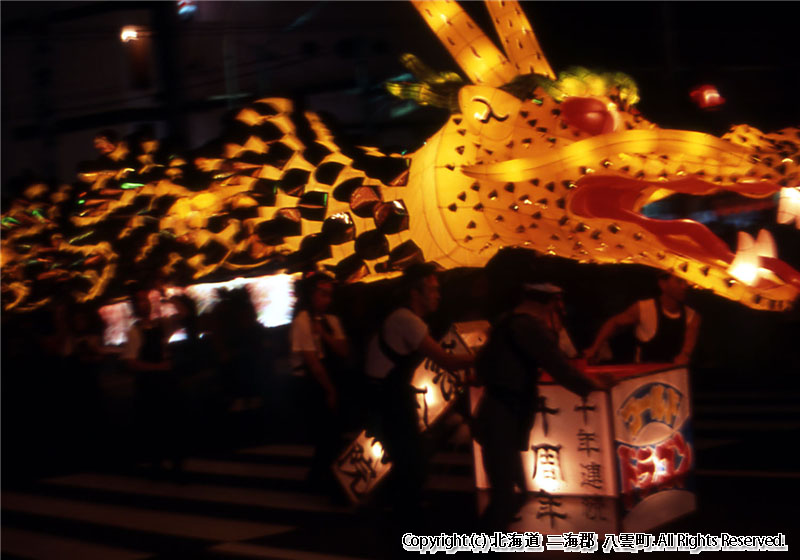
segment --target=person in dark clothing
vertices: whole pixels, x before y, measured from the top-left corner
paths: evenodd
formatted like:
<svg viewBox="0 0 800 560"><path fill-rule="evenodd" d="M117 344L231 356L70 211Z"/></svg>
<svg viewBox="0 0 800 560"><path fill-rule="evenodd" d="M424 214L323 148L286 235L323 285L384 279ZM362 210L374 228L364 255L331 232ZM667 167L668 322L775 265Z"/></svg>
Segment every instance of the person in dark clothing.
<svg viewBox="0 0 800 560"><path fill-rule="evenodd" d="M167 334L161 319L152 317L152 305L149 298L150 291L143 289L135 289L133 293L133 299L132 303L135 321L127 334L127 340L121 356L129 369L135 372L163 372L170 371L171 365L167 355L166 348Z"/></svg>
<svg viewBox="0 0 800 560"><path fill-rule="evenodd" d="M172 374L172 364L167 351L167 332L161 319L153 317L149 290L142 288L132 291L134 316L136 320L128 332L127 339L121 357L128 371L134 374L136 391L135 406L135 420L138 427L139 444L142 452L152 460L154 467L160 468L162 459L171 453L170 449L174 435L173 409L175 390L174 378Z"/></svg>
<svg viewBox="0 0 800 560"><path fill-rule="evenodd" d="M247 286L217 291L219 300L213 308L208 342L213 351L226 412L226 423L239 440L239 444L253 444L262 440L271 428L267 422L266 393L268 382L272 375L272 362L268 347L266 330L258 320L258 315Z"/></svg>
<svg viewBox="0 0 800 560"><path fill-rule="evenodd" d="M60 394L69 404L77 435L80 441L86 443L89 452L93 451L96 446L91 444L91 436L98 432L99 421L102 417L102 394L99 381L102 370L111 359L114 351L102 345L102 323L97 308L91 304L76 304L70 311L70 333L61 349L64 353L68 384Z"/></svg>
<svg viewBox="0 0 800 560"><path fill-rule="evenodd" d="M669 363L684 365L688 363L697 340L700 322L700 315L685 304L686 294L688 286L684 280L665 272L658 275L660 294L657 298L638 301L621 313L608 319L601 328L593 344L585 352L586 359L591 362L595 361L607 341L617 332L624 327L634 325L637 343L636 362Z"/></svg>
<svg viewBox="0 0 800 560"><path fill-rule="evenodd" d="M257 311L247 288L243 287L227 291L226 297L229 303L229 322L225 327L228 334L227 342L230 355L230 367L235 379L235 393L234 410L242 409L248 411L258 410L264 406L263 396L266 385L265 381L271 374L271 364L265 348L266 334L264 327L259 323Z"/></svg>
<svg viewBox="0 0 800 560"><path fill-rule="evenodd" d="M550 320L558 305L557 294L561 291L548 284L539 284L521 290L522 301L509 312L501 315L492 327L488 341L480 351L476 363L477 382L485 387L476 410L473 423L473 435L481 447L484 466L491 487L489 503L482 517L482 522L486 529L505 530L522 504L515 496L516 485L524 496L526 487L521 451L528 451L538 399L538 384L540 368L546 371L567 389L583 397L593 390L600 389L602 385L582 375L570 365L558 346L558 334Z"/></svg>
<svg viewBox="0 0 800 560"><path fill-rule="evenodd" d="M424 359L428 358L441 367L453 371L471 367L474 361L473 355L447 353L431 336L423 318L437 309L440 299L439 284L435 265L427 263L411 264L403 273L403 305L392 312L383 322L377 334L372 339L367 349L366 372L372 388L375 411L372 430L376 432L392 465L395 511L400 518L410 522L417 513L427 473L427 461L419 426L417 395L412 383L413 374Z"/></svg>
<svg viewBox="0 0 800 560"><path fill-rule="evenodd" d="M301 280L298 292L299 296L290 332L293 370L292 383L296 409L302 413L306 434L311 435L315 450L307 482L313 489L325 491L336 497L338 488L332 474L331 467L342 445L341 438L345 387L349 373L347 363L349 355L349 344L338 318L328 312L333 299L334 281L330 276L318 271Z"/></svg>
<svg viewBox="0 0 800 560"><path fill-rule="evenodd" d="M172 363L172 376L174 380L175 396L172 406L173 429L176 436L170 449L174 473L180 472L183 464L190 451L208 436L208 423L213 417L207 392L211 389L215 360L209 347L201 338L199 318L195 301L187 294L171 296L169 303L175 308L175 313L166 318L165 322L170 334L168 348Z"/></svg>

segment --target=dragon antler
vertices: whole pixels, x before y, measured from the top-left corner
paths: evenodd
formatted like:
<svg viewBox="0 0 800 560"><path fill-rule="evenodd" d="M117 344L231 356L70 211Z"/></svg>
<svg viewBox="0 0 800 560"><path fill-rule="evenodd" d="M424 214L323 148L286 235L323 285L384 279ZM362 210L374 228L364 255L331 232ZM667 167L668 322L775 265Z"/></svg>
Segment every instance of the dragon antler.
<svg viewBox="0 0 800 560"><path fill-rule="evenodd" d="M542 51L531 26L517 1L485 2L506 53L501 53L456 1L428 1L412 1L415 7L472 83L499 87L512 81L515 77L525 74L540 74L552 79L556 77Z"/></svg>
<svg viewBox="0 0 800 560"><path fill-rule="evenodd" d="M498 50L480 28L456 1L414 1L413 4L426 22L450 53L459 66L473 83L498 87L512 81L518 72L502 52Z"/></svg>
<svg viewBox="0 0 800 560"><path fill-rule="evenodd" d="M487 1L486 5L507 56L516 67L518 75L533 73L546 76L552 79L556 77L547 60L541 48L530 23L516 0L509 1Z"/></svg>

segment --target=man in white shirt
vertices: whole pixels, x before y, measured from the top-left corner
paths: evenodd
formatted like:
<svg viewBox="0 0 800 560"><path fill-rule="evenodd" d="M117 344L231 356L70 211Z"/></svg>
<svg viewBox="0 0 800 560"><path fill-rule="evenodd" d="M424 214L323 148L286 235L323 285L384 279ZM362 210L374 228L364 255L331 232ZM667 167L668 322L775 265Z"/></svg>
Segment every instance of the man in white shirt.
<svg viewBox="0 0 800 560"><path fill-rule="evenodd" d="M468 354L449 354L430 336L428 327L423 318L437 309L440 301L440 294L436 266L430 263L417 263L409 266L403 273L404 303L386 318L368 346L365 372L373 387L377 421L376 431L393 466L395 496L394 503L399 519L410 523L418 513L419 501L426 477L427 465L419 425L417 398L411 382L414 372L424 358L428 358L443 368L454 371L470 367L475 358Z"/></svg>
<svg viewBox="0 0 800 560"><path fill-rule="evenodd" d="M589 361L594 361L606 342L620 329L626 326L636 325L635 333L637 341L636 362L673 363L677 365L687 365L696 343L700 322L700 315L684 304L688 287L686 281L668 273L661 273L658 278L658 284L661 292L658 298L638 301L621 313L610 318L601 328L592 346L584 353Z"/></svg>

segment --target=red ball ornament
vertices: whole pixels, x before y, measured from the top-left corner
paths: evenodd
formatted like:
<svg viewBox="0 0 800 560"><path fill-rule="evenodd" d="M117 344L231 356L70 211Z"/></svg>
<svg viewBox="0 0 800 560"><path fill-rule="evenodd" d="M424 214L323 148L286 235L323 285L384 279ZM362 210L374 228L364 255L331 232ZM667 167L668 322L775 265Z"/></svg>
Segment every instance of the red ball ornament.
<svg viewBox="0 0 800 560"><path fill-rule="evenodd" d="M586 97L569 97L560 104L561 115L568 124L592 135L598 135L613 132L615 127L615 121L613 116L604 103L598 99Z"/></svg>
<svg viewBox="0 0 800 560"><path fill-rule="evenodd" d="M690 93L690 97L697 106L702 109L712 109L720 106L725 103L725 98L722 97L715 86L709 84L705 84L693 89Z"/></svg>

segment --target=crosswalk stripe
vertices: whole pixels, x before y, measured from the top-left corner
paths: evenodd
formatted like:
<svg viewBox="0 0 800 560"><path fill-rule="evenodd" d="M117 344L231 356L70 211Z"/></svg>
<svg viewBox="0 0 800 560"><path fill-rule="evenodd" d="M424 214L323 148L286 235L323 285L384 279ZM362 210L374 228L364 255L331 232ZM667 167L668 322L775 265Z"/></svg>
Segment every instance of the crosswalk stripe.
<svg viewBox="0 0 800 560"><path fill-rule="evenodd" d="M721 447L739 442L739 439L723 438L719 438L715 439L711 438L696 438L694 444L694 448L698 451L711 449Z"/></svg>
<svg viewBox="0 0 800 560"><path fill-rule="evenodd" d="M762 391L730 391L698 392L694 394L693 399L697 402L701 401L738 400L750 401L757 400L781 401L786 400L796 402L800 397L800 393L794 392L776 391L778 392Z"/></svg>
<svg viewBox="0 0 800 560"><path fill-rule="evenodd" d="M794 431L800 429L800 421L769 421L749 420L745 421L729 419L730 420L695 420L693 423L693 429L698 430L712 430L720 432L728 432L732 431L739 432L743 431L748 432L759 431L763 432L786 431Z"/></svg>
<svg viewBox="0 0 800 560"><path fill-rule="evenodd" d="M777 405L761 406L754 405L736 404L725 405L723 404L703 404L694 407L695 413L723 413L728 415L737 414L751 414L749 413L776 415L783 414L793 414L800 413L800 406Z"/></svg>
<svg viewBox="0 0 800 560"><path fill-rule="evenodd" d="M279 509L288 509L312 512L347 513L347 508L329 505L324 497L309 494L200 484L177 485L170 482L161 482L126 476L92 473L86 473L43 480L47 484L134 494L174 498L196 501L205 501L239 505L245 505Z"/></svg>
<svg viewBox="0 0 800 560"><path fill-rule="evenodd" d="M11 554L34 560L141 560L153 557L152 553L142 552L107 546L35 532L15 528L5 527L2 531L2 551L4 555Z"/></svg>
<svg viewBox="0 0 800 560"><path fill-rule="evenodd" d="M427 486L430 490L453 492L473 492L475 489L475 481L474 476L444 475L431 474L428 478Z"/></svg>
<svg viewBox="0 0 800 560"><path fill-rule="evenodd" d="M432 462L436 464L459 466L467 466L472 467L473 463L473 456L472 456L471 447L463 452L440 452L433 456Z"/></svg>
<svg viewBox="0 0 800 560"><path fill-rule="evenodd" d="M229 520L215 517L147 510L122 506L86 503L74 500L59 499L14 492L2 492L2 507L7 510L28 513L42 516L69 519L123 528L211 541L221 541L242 540L282 533L291 530L292 526Z"/></svg>
<svg viewBox="0 0 800 560"><path fill-rule="evenodd" d="M703 469L696 469L695 474L699 476L728 477L764 478L774 479L779 478L788 478L795 479L800 478L800 472L784 472L764 471L742 470L725 470Z"/></svg>
<svg viewBox="0 0 800 560"><path fill-rule="evenodd" d="M314 450L313 446L309 445L295 444L287 444L283 445L268 445L253 447L237 450L235 456L256 456L273 458L279 460L288 457L309 459L313 456ZM447 452L443 451L435 454L432 459L432 463L436 464L462 466L473 466L470 452Z"/></svg>
<svg viewBox="0 0 800 560"><path fill-rule="evenodd" d="M295 444L289 444L279 445L266 445L242 449L237 451L238 454L249 455L284 456L311 458L313 455L313 447L309 445Z"/></svg>
<svg viewBox="0 0 800 560"><path fill-rule="evenodd" d="M207 474L215 474L233 476L242 476L255 478L276 479L299 481L305 480L308 474L309 468L289 465L277 465L216 460L192 458L186 461L183 466L184 471Z"/></svg>
<svg viewBox="0 0 800 560"><path fill-rule="evenodd" d="M14 528L38 533L44 535L76 540L97 545L120 549L151 551L160 553L175 551L201 550L210 544L208 540L153 532L148 530L142 530L78 520L70 517L61 517L10 510L6 508L3 512L3 529Z"/></svg>
<svg viewBox="0 0 800 560"><path fill-rule="evenodd" d="M359 558L348 556L334 555L266 546L244 543L225 543L211 547L209 550L230 555L251 558L263 558L291 560L364 560Z"/></svg>

